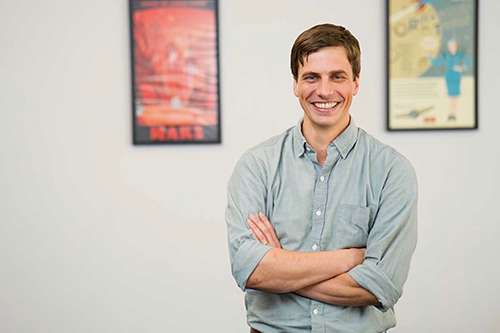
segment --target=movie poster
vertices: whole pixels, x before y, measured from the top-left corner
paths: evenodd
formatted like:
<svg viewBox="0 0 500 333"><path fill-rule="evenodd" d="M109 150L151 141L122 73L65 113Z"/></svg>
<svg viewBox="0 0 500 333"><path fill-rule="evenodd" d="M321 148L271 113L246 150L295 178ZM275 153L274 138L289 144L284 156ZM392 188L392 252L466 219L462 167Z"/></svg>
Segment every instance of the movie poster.
<svg viewBox="0 0 500 333"><path fill-rule="evenodd" d="M477 0L388 0L388 130L455 129L477 129Z"/></svg>
<svg viewBox="0 0 500 333"><path fill-rule="evenodd" d="M144 1L130 0L133 87L133 144L180 143L221 143L219 93L217 17L217 0L200 1L190 0L178 1L174 0L152 1Z"/></svg>

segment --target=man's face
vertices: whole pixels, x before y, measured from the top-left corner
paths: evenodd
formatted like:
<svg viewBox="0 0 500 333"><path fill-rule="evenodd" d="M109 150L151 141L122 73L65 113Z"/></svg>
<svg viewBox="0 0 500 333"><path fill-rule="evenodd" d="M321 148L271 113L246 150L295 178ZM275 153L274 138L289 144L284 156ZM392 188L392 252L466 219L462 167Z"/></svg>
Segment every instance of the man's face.
<svg viewBox="0 0 500 333"><path fill-rule="evenodd" d="M327 47L309 55L305 60L303 66L299 64L297 79L294 82L294 93L299 99L301 106L304 111L304 121L303 128L342 131L349 125L349 109L352 102L353 96L357 94L359 87L359 75L354 79L351 65L348 60L346 52L343 47Z"/></svg>

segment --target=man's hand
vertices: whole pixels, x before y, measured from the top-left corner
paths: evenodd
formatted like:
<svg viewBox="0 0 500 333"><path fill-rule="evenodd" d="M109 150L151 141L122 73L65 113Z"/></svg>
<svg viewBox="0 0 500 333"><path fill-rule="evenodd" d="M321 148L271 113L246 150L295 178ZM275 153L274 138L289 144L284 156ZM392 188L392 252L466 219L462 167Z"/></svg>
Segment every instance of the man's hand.
<svg viewBox="0 0 500 333"><path fill-rule="evenodd" d="M247 222L252 232L259 242L264 243L262 244L268 245L275 248L282 248L278 238L272 225L266 216L261 212L258 215L258 217L252 214L249 215Z"/></svg>

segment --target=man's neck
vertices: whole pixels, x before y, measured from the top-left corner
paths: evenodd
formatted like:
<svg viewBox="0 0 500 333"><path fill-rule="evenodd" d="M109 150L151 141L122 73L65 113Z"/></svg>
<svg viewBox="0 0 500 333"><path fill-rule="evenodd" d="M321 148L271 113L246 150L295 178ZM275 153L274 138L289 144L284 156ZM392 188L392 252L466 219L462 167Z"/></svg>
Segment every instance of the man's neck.
<svg viewBox="0 0 500 333"><path fill-rule="evenodd" d="M305 119L302 125L302 132L308 144L313 148L317 155L318 162L323 166L326 160L327 154L327 149L331 142L341 134L348 126L350 122L350 117L345 125L341 126L334 127L318 126L310 122Z"/></svg>

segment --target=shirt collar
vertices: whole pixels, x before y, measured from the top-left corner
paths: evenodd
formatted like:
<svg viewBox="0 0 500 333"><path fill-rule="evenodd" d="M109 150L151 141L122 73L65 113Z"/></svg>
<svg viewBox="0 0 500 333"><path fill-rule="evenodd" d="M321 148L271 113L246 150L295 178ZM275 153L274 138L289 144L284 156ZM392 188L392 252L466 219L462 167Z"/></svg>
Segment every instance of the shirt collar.
<svg viewBox="0 0 500 333"><path fill-rule="evenodd" d="M358 136L358 128L355 123L352 117L350 119L350 123L346 129L336 138L334 139L332 143L338 150L341 156L345 159L356 143Z"/></svg>
<svg viewBox="0 0 500 333"><path fill-rule="evenodd" d="M305 152L307 143L305 138L302 133L301 129L303 121L303 116L298 122L298 123L293 130L294 143L295 153L296 157L301 157Z"/></svg>
<svg viewBox="0 0 500 333"><path fill-rule="evenodd" d="M347 128L336 138L332 142L329 146L335 146L338 150L341 156L345 159L356 143L358 136L358 128L351 116L350 122ZM294 146L296 157L300 157L304 154L306 150L307 142L305 138L302 133L301 129L303 121L303 116L293 130Z"/></svg>

